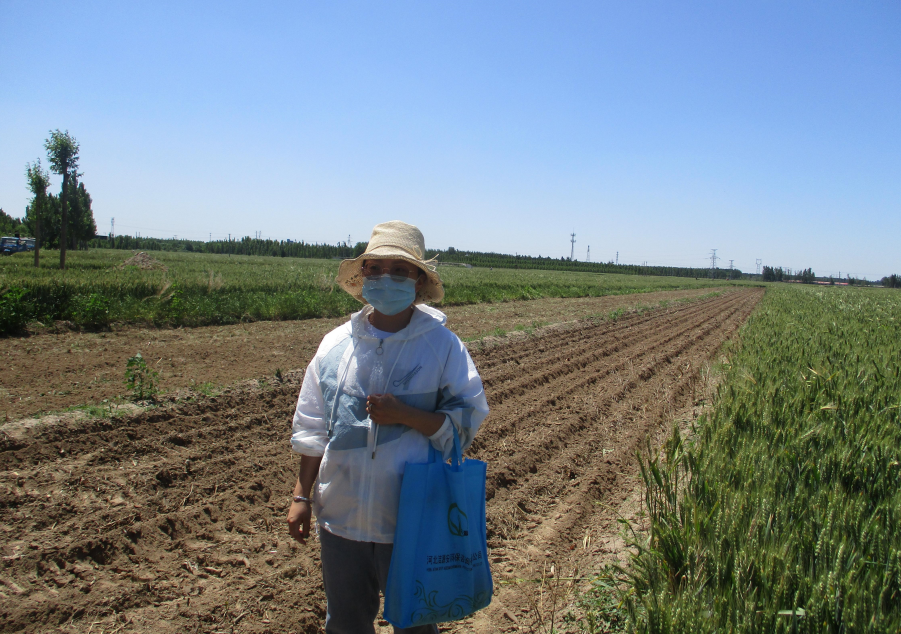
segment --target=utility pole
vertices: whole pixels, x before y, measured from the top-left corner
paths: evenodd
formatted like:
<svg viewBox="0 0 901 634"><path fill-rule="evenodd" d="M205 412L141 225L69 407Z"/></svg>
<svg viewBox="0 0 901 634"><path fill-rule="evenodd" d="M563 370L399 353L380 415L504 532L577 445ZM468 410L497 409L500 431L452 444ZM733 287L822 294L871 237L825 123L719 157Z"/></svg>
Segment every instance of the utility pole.
<svg viewBox="0 0 901 634"><path fill-rule="evenodd" d="M571 252L570 261L573 261L574 257L574 245L576 241L575 238L576 233L572 233L571 236Z"/></svg>
<svg viewBox="0 0 901 634"><path fill-rule="evenodd" d="M710 274L711 278L715 278L716 262L717 258L716 253L717 249L711 249L711 257L710 255L711 263L711 269Z"/></svg>

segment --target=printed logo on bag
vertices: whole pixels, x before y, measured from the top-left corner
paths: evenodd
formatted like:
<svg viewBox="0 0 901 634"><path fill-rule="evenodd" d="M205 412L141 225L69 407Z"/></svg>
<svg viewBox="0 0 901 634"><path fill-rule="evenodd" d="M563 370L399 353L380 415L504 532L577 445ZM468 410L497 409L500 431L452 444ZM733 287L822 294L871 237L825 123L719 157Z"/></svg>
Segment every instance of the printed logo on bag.
<svg viewBox="0 0 901 634"><path fill-rule="evenodd" d="M453 503L449 508L447 521L449 530L452 535L461 537L469 535L468 526L468 519L465 513L460 509L456 503Z"/></svg>
<svg viewBox="0 0 901 634"><path fill-rule="evenodd" d="M438 553L426 556L425 560L427 572L433 572L463 568L468 571L485 563L483 551L478 550L471 553L456 552Z"/></svg>

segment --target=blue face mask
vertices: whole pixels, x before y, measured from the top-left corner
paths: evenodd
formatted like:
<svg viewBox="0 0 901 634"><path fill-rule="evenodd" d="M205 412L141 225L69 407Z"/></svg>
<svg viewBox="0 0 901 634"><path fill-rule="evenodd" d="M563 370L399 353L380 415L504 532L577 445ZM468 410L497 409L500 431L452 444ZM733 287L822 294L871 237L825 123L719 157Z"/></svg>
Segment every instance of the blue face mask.
<svg viewBox="0 0 901 634"><path fill-rule="evenodd" d="M416 295L416 284L417 280L408 278L399 281L388 274L373 278L365 278L362 290L362 296L379 312L385 315L392 316L402 312L414 302Z"/></svg>

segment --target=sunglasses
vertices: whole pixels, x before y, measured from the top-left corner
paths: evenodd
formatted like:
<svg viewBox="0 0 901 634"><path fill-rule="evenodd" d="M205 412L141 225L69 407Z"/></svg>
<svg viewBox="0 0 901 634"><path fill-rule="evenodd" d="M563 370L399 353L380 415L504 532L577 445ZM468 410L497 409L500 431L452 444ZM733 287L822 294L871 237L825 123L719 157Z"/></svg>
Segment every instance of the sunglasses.
<svg viewBox="0 0 901 634"><path fill-rule="evenodd" d="M408 266L398 265L387 267L372 263L361 267L361 273L365 278L379 277L383 275L389 275L394 281L402 281L405 279L417 279L421 273L418 269L414 269Z"/></svg>

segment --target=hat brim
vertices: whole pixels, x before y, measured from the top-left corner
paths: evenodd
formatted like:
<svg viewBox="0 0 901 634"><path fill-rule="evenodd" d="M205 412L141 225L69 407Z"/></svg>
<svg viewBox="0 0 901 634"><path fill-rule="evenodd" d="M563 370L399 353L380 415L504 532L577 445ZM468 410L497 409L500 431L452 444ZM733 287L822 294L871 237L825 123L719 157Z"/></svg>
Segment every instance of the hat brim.
<svg viewBox="0 0 901 634"><path fill-rule="evenodd" d="M435 268L425 262L412 257L402 251L390 246L380 246L356 258L343 260L340 265L336 281L342 289L362 303L369 303L362 297L362 290L364 278L361 271L362 262L368 259L396 259L405 261L421 269L426 275L426 281L417 293L415 303L440 302L444 296L443 284Z"/></svg>

